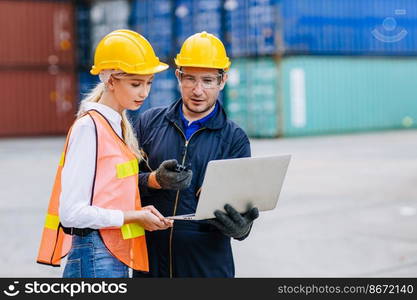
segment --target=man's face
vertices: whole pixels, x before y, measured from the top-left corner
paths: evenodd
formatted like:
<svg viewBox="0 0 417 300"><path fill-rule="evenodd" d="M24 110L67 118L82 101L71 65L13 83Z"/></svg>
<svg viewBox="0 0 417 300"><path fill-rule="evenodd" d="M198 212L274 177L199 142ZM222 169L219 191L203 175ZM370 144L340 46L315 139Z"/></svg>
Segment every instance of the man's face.
<svg viewBox="0 0 417 300"><path fill-rule="evenodd" d="M217 69L192 67L182 67L181 72L178 68L176 71L176 75L179 81L181 94L183 102L183 109L185 113L193 117L203 117L209 113L215 104L220 91L224 88L225 83L227 80L227 74L223 74L223 79Z"/></svg>

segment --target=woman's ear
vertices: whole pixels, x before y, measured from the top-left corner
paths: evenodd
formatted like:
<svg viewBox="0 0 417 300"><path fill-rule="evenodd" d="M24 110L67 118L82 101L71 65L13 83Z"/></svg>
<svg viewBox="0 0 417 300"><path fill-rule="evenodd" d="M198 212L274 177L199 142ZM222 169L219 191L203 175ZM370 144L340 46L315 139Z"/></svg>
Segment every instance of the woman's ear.
<svg viewBox="0 0 417 300"><path fill-rule="evenodd" d="M114 91L114 88L115 80L113 76L110 76L109 79L106 84L108 90L110 91Z"/></svg>

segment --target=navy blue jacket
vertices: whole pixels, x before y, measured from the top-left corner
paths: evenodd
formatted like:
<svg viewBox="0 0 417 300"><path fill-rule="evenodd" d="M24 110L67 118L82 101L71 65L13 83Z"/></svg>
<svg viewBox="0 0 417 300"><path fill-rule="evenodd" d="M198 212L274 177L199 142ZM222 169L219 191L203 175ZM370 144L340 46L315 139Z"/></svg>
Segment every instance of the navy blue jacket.
<svg viewBox="0 0 417 300"><path fill-rule="evenodd" d="M153 108L141 114L135 126L140 146L147 156L148 164L142 163L140 167L140 172L148 172L156 169L164 160L177 159L178 162L191 165L193 176L190 187L182 191L160 190L151 189L144 186L140 186L142 205L153 205L165 216L195 213L199 191L203 181L207 163L212 160L246 157L251 156L249 139L243 130L233 122L228 119L221 105L216 114L205 123L203 128L197 131L186 141L179 110L183 100L180 100L168 107ZM149 274L138 272L133 273L135 277L149 276L154 277L234 277L234 266L230 238L225 236L213 226L203 221L183 221L175 220L173 228L161 231L146 232L150 264Z"/></svg>

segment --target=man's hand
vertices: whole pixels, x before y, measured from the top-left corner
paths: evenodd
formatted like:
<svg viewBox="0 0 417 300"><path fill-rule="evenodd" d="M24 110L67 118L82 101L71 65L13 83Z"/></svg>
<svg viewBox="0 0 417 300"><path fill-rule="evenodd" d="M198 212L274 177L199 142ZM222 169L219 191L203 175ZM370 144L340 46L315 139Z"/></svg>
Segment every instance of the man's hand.
<svg viewBox="0 0 417 300"><path fill-rule="evenodd" d="M178 162L174 159L168 160L162 162L161 164L155 172L155 176L156 180L162 189L177 190L181 190L189 187L192 177L192 171L188 169L184 168L177 168Z"/></svg>
<svg viewBox="0 0 417 300"><path fill-rule="evenodd" d="M217 227L221 232L227 236L237 239L242 239L246 238L250 231L253 221L259 216L259 212L256 207L250 208L246 213L241 214L237 211L230 205L226 203L225 207L224 207L227 213L217 210L213 213L216 217L216 218L208 220L209 223Z"/></svg>

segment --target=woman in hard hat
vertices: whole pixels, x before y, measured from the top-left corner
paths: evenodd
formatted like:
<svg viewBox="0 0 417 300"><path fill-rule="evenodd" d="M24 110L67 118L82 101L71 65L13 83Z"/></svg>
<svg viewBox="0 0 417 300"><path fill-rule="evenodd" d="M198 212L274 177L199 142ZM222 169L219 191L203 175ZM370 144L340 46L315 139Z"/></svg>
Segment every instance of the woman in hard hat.
<svg viewBox="0 0 417 300"><path fill-rule="evenodd" d="M138 185L138 162L141 158L137 141L126 115L125 109L137 110L149 94L154 74L166 70L169 66L159 61L148 41L138 33L128 30L116 30L104 37L96 48L94 62L91 73L99 76L101 81L82 102L75 122L68 133L63 154L58 169L47 215L37 261L44 264L59 266L62 257L69 254L63 277L128 277L129 267L137 270L148 271L148 258L144 231L163 230L172 226L172 221L166 219L152 206L141 207Z"/></svg>

